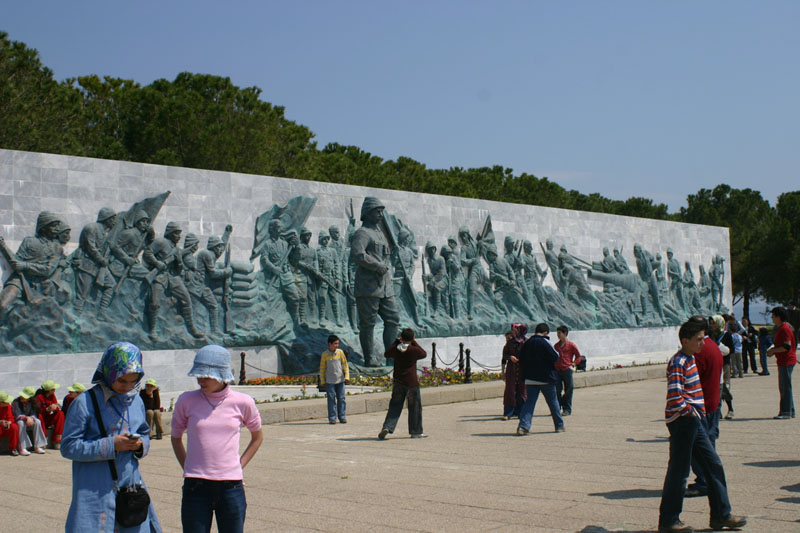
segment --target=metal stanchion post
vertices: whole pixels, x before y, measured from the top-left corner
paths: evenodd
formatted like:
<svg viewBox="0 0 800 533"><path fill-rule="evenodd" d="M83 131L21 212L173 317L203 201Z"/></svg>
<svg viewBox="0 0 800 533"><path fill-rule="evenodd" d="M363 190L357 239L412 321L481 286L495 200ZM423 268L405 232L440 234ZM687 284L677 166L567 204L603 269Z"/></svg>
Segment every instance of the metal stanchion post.
<svg viewBox="0 0 800 533"><path fill-rule="evenodd" d="M471 356L471 350L466 348L466 361L465 376L464 383L472 383L471 374L471 362L470 364Z"/></svg>
<svg viewBox="0 0 800 533"><path fill-rule="evenodd" d="M241 365L240 368L239 380L238 385L246 385L246 373L245 362L246 354L243 350L240 354Z"/></svg>
<svg viewBox="0 0 800 533"><path fill-rule="evenodd" d="M431 364L431 368L435 370L436 368L436 344L435 341L432 345Z"/></svg>
<svg viewBox="0 0 800 533"><path fill-rule="evenodd" d="M459 364L458 369L459 373L464 371L464 345L463 343L459 343Z"/></svg>

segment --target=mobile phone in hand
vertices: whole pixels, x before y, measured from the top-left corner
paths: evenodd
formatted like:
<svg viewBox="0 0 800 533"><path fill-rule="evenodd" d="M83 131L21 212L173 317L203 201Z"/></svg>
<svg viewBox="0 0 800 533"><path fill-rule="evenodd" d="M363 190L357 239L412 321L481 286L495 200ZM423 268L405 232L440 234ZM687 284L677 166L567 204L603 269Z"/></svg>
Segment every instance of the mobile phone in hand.
<svg viewBox="0 0 800 533"><path fill-rule="evenodd" d="M126 437L130 440L136 440L141 438L141 435L134 433L132 434L127 434Z"/></svg>

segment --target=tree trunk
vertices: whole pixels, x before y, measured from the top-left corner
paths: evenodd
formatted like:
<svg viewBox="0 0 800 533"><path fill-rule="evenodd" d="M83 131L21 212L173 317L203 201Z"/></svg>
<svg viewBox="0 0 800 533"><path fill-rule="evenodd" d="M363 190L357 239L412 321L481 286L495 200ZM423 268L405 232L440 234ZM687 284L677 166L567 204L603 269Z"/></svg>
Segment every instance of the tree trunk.
<svg viewBox="0 0 800 533"><path fill-rule="evenodd" d="M750 295L749 286L749 282L747 279L744 284L743 291L743 307L742 318L749 318Z"/></svg>

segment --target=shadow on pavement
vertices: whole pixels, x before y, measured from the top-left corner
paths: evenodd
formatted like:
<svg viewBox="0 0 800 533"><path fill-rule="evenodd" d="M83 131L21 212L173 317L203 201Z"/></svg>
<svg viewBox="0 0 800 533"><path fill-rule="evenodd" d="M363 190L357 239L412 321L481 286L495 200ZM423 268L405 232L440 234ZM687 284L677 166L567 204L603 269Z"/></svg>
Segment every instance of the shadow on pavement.
<svg viewBox="0 0 800 533"><path fill-rule="evenodd" d="M773 461L763 461L759 462L743 463L744 466L751 466L767 468L772 468L795 467L800 466L800 460L775 460Z"/></svg>
<svg viewBox="0 0 800 533"><path fill-rule="evenodd" d="M632 438L627 438L625 442L644 443L664 443L669 441L669 438L665 436L666 437L658 437L654 439L645 439L639 440Z"/></svg>
<svg viewBox="0 0 800 533"><path fill-rule="evenodd" d="M649 533L653 530L635 530L617 529L609 530L600 526L589 525L578 531L578 533L618 533L616 532L625 533Z"/></svg>
<svg viewBox="0 0 800 533"><path fill-rule="evenodd" d="M508 437L517 436L515 430L507 432L499 433L475 433L471 435L474 437Z"/></svg>
<svg viewBox="0 0 800 533"><path fill-rule="evenodd" d="M494 415L463 415L458 418L467 420L459 420L459 422L478 421L489 421L493 420L502 421L502 416Z"/></svg>
<svg viewBox="0 0 800 533"><path fill-rule="evenodd" d="M798 483L798 484L781 487L782 490L785 490L791 492L800 492L800 483Z"/></svg>
<svg viewBox="0 0 800 533"><path fill-rule="evenodd" d="M625 490L620 490L601 493L590 493L589 496L600 496L612 500L620 500L642 498L660 498L662 493L661 489L623 489Z"/></svg>
<svg viewBox="0 0 800 533"><path fill-rule="evenodd" d="M780 502L789 503L800 504L800 498L798 497L790 497L786 498L777 498L776 501Z"/></svg>

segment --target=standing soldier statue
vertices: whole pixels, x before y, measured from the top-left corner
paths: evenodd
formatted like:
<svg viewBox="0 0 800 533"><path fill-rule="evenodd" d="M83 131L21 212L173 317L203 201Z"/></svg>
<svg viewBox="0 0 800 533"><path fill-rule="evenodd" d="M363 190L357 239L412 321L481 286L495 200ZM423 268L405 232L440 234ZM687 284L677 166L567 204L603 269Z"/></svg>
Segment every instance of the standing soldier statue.
<svg viewBox="0 0 800 533"><path fill-rule="evenodd" d="M264 246L260 256L260 266L265 278L266 285L269 289L276 287L283 267L287 258L288 252L288 246L286 241L280 237L282 229L280 220L276 219L271 219L268 226L269 237Z"/></svg>
<svg viewBox="0 0 800 533"><path fill-rule="evenodd" d="M430 316L436 316L441 310L446 314L446 304L443 300L447 293L447 271L444 259L436 254L437 248L432 242L428 241L425 248L426 255L425 259L428 265L428 274L425 275L423 281L426 284L429 301Z"/></svg>
<svg viewBox="0 0 800 533"><path fill-rule="evenodd" d="M180 240L181 230L176 222L169 222L166 227L163 238L157 238L143 253L144 262L151 270L148 279L152 278L149 320L150 330L149 336L153 340L157 340L157 317L162 301L167 296L167 291L178 300L183 318L188 331L196 338L204 338L203 333L196 329L194 322L191 298L183 281L183 264L180 256L180 252L176 245Z"/></svg>
<svg viewBox="0 0 800 533"><path fill-rule="evenodd" d="M339 265L340 254L333 248L329 246L330 237L325 230L320 230L318 237L319 248L316 250L315 263L315 268L325 279L320 279L318 287L318 295L319 325L325 328L326 316L326 298L330 303L332 312L336 325L340 327L343 325L340 318L339 309L339 294L336 290L341 288L340 273L340 263ZM337 284L331 287L329 280Z"/></svg>
<svg viewBox="0 0 800 533"><path fill-rule="evenodd" d="M208 307L210 328L217 336L223 333L218 326L218 307L217 300L224 297L224 286L227 278L231 278L233 271L231 267L221 267L216 263L225 251L226 244L220 236L212 235L208 240L206 248L197 254L197 272L202 281L204 289L204 293L203 303Z"/></svg>
<svg viewBox="0 0 800 533"><path fill-rule="evenodd" d="M101 312L108 308L111 302L115 281L107 267L110 260L110 252L116 245L108 241L109 233L116 223L117 215L113 210L107 207L103 207L98 214L96 222L88 224L83 228L79 237L79 247L73 258L73 266L76 273L76 291L73 305L77 314L83 310L93 285L97 285L98 289L102 294L99 308Z"/></svg>
<svg viewBox="0 0 800 533"><path fill-rule="evenodd" d="M357 267L355 274L355 295L359 318L359 337L366 366L375 366L373 347L374 343L374 332L377 316L380 315L384 323L383 338L384 350L389 348L397 337L399 326L399 313L394 293L389 261L390 252L389 245L383 230L383 214L385 207L376 197L366 197L362 204L360 218L363 224L353 235L351 246L351 256Z"/></svg>
<svg viewBox="0 0 800 533"><path fill-rule="evenodd" d="M317 318L318 314L317 307L317 280L311 271L307 268L302 268L300 273L306 276L305 282L307 287L307 301L306 306L308 313L308 317L313 320ZM302 227L300 231L300 242L298 246L299 256L299 262L304 266L313 266L315 259L315 249L310 245L312 233L308 228Z"/></svg>

